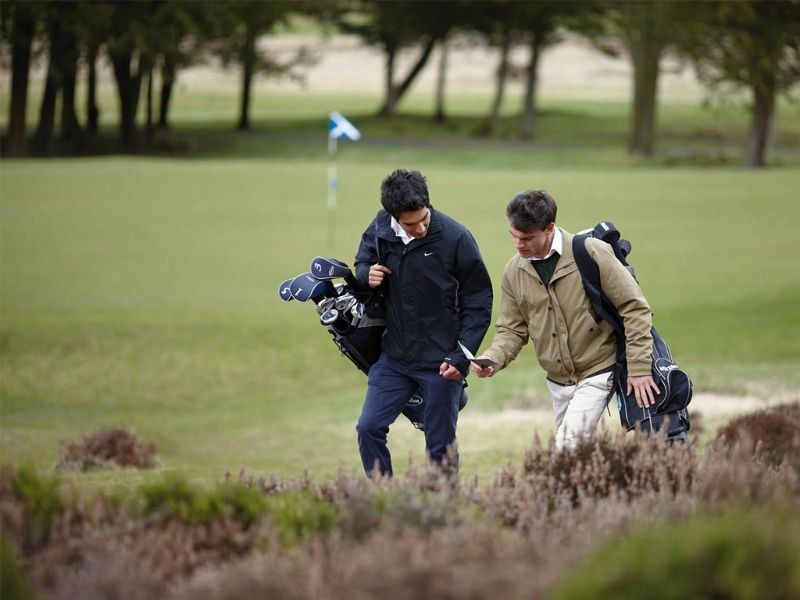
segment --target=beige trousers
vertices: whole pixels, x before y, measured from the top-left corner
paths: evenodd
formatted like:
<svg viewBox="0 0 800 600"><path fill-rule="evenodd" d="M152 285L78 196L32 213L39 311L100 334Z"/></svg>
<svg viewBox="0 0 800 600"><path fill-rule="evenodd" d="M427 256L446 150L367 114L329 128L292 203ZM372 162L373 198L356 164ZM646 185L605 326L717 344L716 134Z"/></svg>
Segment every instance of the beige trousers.
<svg viewBox="0 0 800 600"><path fill-rule="evenodd" d="M573 447L579 438L594 429L607 405L607 400L613 384L612 373L604 373L586 378L573 385L561 385L553 382L548 379L547 384L553 399L556 435L556 448Z"/></svg>

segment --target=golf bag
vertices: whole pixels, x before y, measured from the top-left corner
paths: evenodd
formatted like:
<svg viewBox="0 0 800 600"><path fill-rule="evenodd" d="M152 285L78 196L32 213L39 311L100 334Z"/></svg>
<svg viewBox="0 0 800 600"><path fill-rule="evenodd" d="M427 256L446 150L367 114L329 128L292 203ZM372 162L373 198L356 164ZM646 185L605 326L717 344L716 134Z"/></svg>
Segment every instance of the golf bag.
<svg viewBox="0 0 800 600"><path fill-rule="evenodd" d="M639 427L643 431L660 431L666 424L668 440L684 440L690 427L687 407L692 397L692 383L687 373L676 365L667 344L655 328L650 329L653 339L652 362L652 376L660 391L653 406L642 408L636 403L634 394L627 394L627 373L624 324L621 316L602 290L598 265L591 257L585 246L586 238L593 237L609 244L618 260L623 264L635 279L635 272L626 260L632 248L628 240L622 239L613 223L601 222L593 229L576 234L573 239L573 253L588 297L596 315L610 324L615 332L617 344L617 358L613 373L614 385L612 394L616 393L619 412L622 426L629 430Z"/></svg>
<svg viewBox="0 0 800 600"><path fill-rule="evenodd" d="M372 317L369 308L376 300L375 291L361 285L346 264L331 258L315 257L311 263L311 270L281 283L279 293L284 301L298 300L304 302L311 300L315 305L321 323L331 335L340 352L365 374L381 355L381 341L385 328L385 319ZM418 389L409 399L402 413L417 429L424 430L425 401ZM468 396L464 388L459 405L459 411L467 404ZM332 279L342 278L345 283L333 284Z"/></svg>

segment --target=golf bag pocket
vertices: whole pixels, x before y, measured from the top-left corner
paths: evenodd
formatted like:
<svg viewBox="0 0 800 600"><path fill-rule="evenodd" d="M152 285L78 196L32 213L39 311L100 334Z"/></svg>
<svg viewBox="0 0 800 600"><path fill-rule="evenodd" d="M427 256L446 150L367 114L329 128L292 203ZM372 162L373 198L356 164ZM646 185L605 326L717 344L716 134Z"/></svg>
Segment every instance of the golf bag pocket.
<svg viewBox="0 0 800 600"><path fill-rule="evenodd" d="M627 431L637 428L644 432L660 431L666 426L667 439L675 439L685 435L691 427L688 412L685 407L670 412L659 412L658 404L648 407L639 407L633 393L627 395L627 376L618 379L615 374L614 387L611 395L616 395L617 405L622 427Z"/></svg>
<svg viewBox="0 0 800 600"><path fill-rule="evenodd" d="M692 399L692 383L687 373L669 361L659 359L654 362L654 379L660 390L656 405L656 414L663 414L672 413L686 408Z"/></svg>
<svg viewBox="0 0 800 600"><path fill-rule="evenodd" d="M370 320L381 320L385 321L386 317L386 309L384 297L382 290L377 292L374 292L365 298L363 302L364 308L364 313Z"/></svg>
<svg viewBox="0 0 800 600"><path fill-rule="evenodd" d="M651 332L653 340L652 366L653 378L660 391L656 400L656 414L666 414L675 412L686 408L692 399L692 383L687 373L676 365L668 346L656 329L652 327Z"/></svg>
<svg viewBox="0 0 800 600"><path fill-rule="evenodd" d="M381 352L381 342L385 327L382 325L338 327L334 324L327 327L335 343L343 354L357 366L363 373L368 374L370 367L379 359Z"/></svg>

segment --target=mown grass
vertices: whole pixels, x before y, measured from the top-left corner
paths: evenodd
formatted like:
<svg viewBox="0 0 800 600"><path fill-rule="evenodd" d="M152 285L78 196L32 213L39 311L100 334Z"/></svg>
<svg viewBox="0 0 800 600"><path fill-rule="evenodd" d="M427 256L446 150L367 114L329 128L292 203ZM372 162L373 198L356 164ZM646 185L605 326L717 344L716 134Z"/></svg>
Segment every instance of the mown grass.
<svg viewBox="0 0 800 600"><path fill-rule="evenodd" d="M600 168L592 160L569 161L556 151L504 145L343 144L339 159L340 190L334 244L327 244L325 198L326 161L315 140L290 142L314 150L290 160L254 150L253 157L121 157L5 161L0 176L2 187L2 329L2 445L4 459L33 460L40 469L55 463L59 443L104 426L133 426L141 440L155 442L164 467L206 481L219 478L226 469L295 475L305 467L320 475L359 467L353 427L363 396L365 378L337 353L309 306L280 303L275 289L283 278L305 271L312 256L325 252L351 262L359 235L377 209L380 179L397 166L420 168L428 175L434 205L465 223L474 232L495 283L512 251L502 210L513 193L532 186L546 188L560 201L559 223L573 231L610 218L634 242L632 261L655 311L655 321L700 390L796 397L800 351L800 280L794 223L800 214L792 195L800 180L794 167L752 173L731 168L662 168L623 161ZM471 380L471 402L462 416L460 432L463 472L488 475L510 458L517 459L535 431L549 432L547 417L523 418L502 409L548 407L546 391L530 347L509 370L489 382ZM422 436L403 421L393 428L390 442L401 470L407 455L422 457ZM132 486L148 475L121 471L77 477L88 484ZM586 147L574 151L608 162L605 151Z"/></svg>

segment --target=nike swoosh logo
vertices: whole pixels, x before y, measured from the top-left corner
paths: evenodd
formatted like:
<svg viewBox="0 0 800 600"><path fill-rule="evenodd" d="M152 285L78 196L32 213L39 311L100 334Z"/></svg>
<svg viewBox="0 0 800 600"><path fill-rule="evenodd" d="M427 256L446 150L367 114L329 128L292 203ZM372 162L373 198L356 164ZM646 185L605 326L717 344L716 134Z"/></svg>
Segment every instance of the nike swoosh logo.
<svg viewBox="0 0 800 600"><path fill-rule="evenodd" d="M435 253L432 252L426 252L425 251L424 256L427 257L431 255Z"/></svg>

